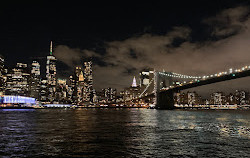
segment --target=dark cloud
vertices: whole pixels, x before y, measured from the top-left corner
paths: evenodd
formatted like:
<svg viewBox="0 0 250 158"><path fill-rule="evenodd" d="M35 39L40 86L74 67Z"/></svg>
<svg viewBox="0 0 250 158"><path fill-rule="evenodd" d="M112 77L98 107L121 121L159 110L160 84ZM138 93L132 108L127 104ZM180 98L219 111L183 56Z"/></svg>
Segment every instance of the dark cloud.
<svg viewBox="0 0 250 158"><path fill-rule="evenodd" d="M213 31L212 30L212 35L218 37L226 37L234 35L238 33L244 29L246 29L245 23L248 19L249 12L249 8L245 6L239 6L239 7L227 9L223 11L214 17L209 18L204 20L203 22L211 26Z"/></svg>
<svg viewBox="0 0 250 158"><path fill-rule="evenodd" d="M212 27L212 31L211 36L225 37L215 41L199 42L190 42L190 38L192 37L192 30L187 27L175 27L165 35L156 35L147 33L139 36L133 37L120 41L105 42L105 53L100 54L97 52L87 50L73 49L66 46L58 46L56 49L56 57L68 65L72 67L82 63L81 59L92 57L96 57L106 64L104 66L96 64L94 66L94 84L97 89L109 86L114 86L119 89L130 85L134 75L137 76L139 71L146 67L150 67L159 70L173 71L174 72L190 75L197 75L212 74L221 71L225 71L230 68L238 68L250 64L250 29L249 8L245 7L238 7L225 10L214 17L209 18L202 21ZM243 81L246 87L250 87L250 82ZM228 86L223 84L224 88Z"/></svg>
<svg viewBox="0 0 250 158"><path fill-rule="evenodd" d="M97 57L101 56L93 51L88 50L74 49L67 47L69 46L61 45L60 45L55 48L55 52L54 54L57 58L59 60L63 62L68 66L74 68L76 66L82 65L82 63L84 60L88 60L93 57Z"/></svg>
<svg viewBox="0 0 250 158"><path fill-rule="evenodd" d="M132 49L131 48L129 55L133 58L137 59L138 58L136 52Z"/></svg>

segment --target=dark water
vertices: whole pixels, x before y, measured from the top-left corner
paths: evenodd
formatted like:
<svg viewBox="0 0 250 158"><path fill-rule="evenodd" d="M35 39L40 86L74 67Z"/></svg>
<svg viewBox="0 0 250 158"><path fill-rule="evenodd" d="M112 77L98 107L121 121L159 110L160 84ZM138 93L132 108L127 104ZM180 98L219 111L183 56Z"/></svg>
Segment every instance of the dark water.
<svg viewBox="0 0 250 158"><path fill-rule="evenodd" d="M250 111L181 111L177 110L171 111L165 111L146 109L39 109L35 110L29 109L24 110L0 110L0 157L250 157Z"/></svg>

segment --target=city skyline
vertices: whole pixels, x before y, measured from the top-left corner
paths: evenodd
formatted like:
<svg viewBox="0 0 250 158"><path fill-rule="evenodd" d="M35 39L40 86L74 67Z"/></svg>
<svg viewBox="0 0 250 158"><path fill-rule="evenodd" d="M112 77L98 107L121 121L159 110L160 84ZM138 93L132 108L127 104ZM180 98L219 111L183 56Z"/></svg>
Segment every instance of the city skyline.
<svg viewBox="0 0 250 158"><path fill-rule="evenodd" d="M1 93L2 92L6 94L26 96L31 96L44 103L48 102L52 103L56 100L60 100L56 93L64 93L59 95L59 98L70 99L72 103L77 104L82 103L82 101L91 101L94 97L97 103L102 99L113 102L115 102L120 99L129 100L134 98L141 97L146 93L150 93L154 91L154 87L148 88L154 79L155 73L153 69L145 69L139 73L139 76L137 81L134 75L131 85L124 88L121 92L117 93L116 87L111 87L105 88L96 92L93 88L92 66L92 62L83 62L82 66L76 67L74 73L69 76L65 79L58 78L56 75L56 59L53 55L52 41L51 40L49 55L47 56L46 67L46 75L44 78L40 73L43 68L40 67L40 63L35 60L33 60L31 64L23 63L17 63L14 68L4 66L4 58L1 57L1 76L5 81L6 85L2 87ZM236 70L231 68L227 71L205 76L190 76L174 73L176 72L157 72L172 79L163 81L169 82L162 86L163 89L168 89L172 86L181 86L193 82L197 82L211 78L227 75L229 74L235 76L235 73L249 70L250 66L245 66ZM183 90L182 94L191 93L199 94L190 88L186 90ZM248 92L241 89L234 89L233 91L227 92L231 94L240 90L246 94L246 98L248 98ZM211 92L213 93L224 93L226 92L222 90ZM21 91L16 91L20 84ZM200 97L203 99L210 99L205 97ZM64 90L60 88L60 87L67 88ZM61 90L58 91L58 85ZM120 93L124 93L122 97ZM41 87L45 86L45 88Z"/></svg>
<svg viewBox="0 0 250 158"><path fill-rule="evenodd" d="M0 156L5 157L137 157L239 157L249 157L250 121L250 0L178 0L156 1L83 1L79 2L75 1L50 0L34 1L3 1L0 6L0 117Z"/></svg>
<svg viewBox="0 0 250 158"><path fill-rule="evenodd" d="M108 87L113 87L120 90L130 85L134 75L139 78L139 71L147 67L156 69L170 71L188 75L200 75L216 73L221 71L225 71L229 68L238 68L246 65L250 62L249 54L250 50L249 45L249 1L229 1L226 5L221 1L216 5L209 1L203 2L191 2L187 3L185 8L173 2L169 3L169 6L161 7L161 3L155 3L135 4L135 6L114 4L104 3L104 8L100 5L86 4L86 9L81 13L78 7L74 4L70 4L69 12L64 12L60 9L66 6L66 4L61 4L57 5L52 3L48 7L46 3L40 4L36 3L32 3L27 6L6 3L5 8L1 14L6 22L1 26L4 30L9 29L9 31L3 33L2 39L3 46L0 50L2 55L5 56L8 64L13 65L17 62L23 62L29 58L42 57L47 56L49 51L47 45L52 40L55 42L54 54L58 60L58 77L65 78L72 74L76 66L82 65L84 60L93 59L93 77L95 81L94 85L96 89L100 89ZM218 91L223 88L226 91L232 91L236 89L240 89L249 90L250 85L249 81L249 77L245 78L209 86L205 86L200 89L193 90L209 94L213 91ZM23 31L24 26L32 26L33 29L27 31L26 38ZM108 20L107 24L94 21L94 18ZM15 18L11 20L6 17L14 17L15 13L20 13L19 17L21 21ZM171 6L175 7L176 11L170 10ZM12 44L18 47L13 50ZM46 8L52 12L43 11ZM131 11L126 14L121 11ZM5 41L5 37L12 37ZM20 31L20 34L11 34ZM8 28L9 24L14 27ZM176 16L171 13L178 13ZM17 40L22 37L24 40ZM92 8L95 12L90 12ZM80 22L82 16L84 20ZM26 7L31 10L25 10ZM8 10L11 6L12 10Z"/></svg>
<svg viewBox="0 0 250 158"><path fill-rule="evenodd" d="M41 78L45 78L44 77L45 76L40 74L41 72L42 71L46 70L45 79L46 77L47 79L47 81L50 80L47 75L48 75L49 68L48 65L50 63L49 60L55 60L54 66L50 67L56 72L56 59L57 60L53 55L54 50L53 52L52 40L50 43L49 52L47 58L46 65L44 69L42 68L40 69L40 64L42 64L42 65L44 64L36 61L38 60L33 60L31 64L27 63L25 63L27 68L27 64L30 65L31 65L31 73L32 75L32 70L34 73L38 73L36 69L39 69L39 75L39 76L41 75ZM221 89L212 90L208 92L206 92L206 95L202 94L201 95L202 97L207 99L208 98L210 97L211 93L220 92L232 93L233 92L236 90L241 90L248 91L249 88L243 84L244 88L237 88L241 86L236 86L236 88L232 88L229 90L224 91ZM70 77L71 73L69 76L65 76L62 78L56 76L56 73L54 75L53 84L55 87L57 83L56 80L66 79L67 83L70 79ZM192 88L190 89L182 91L185 93L186 92L194 91L194 92L198 91L199 94L199 88L197 91L197 88ZM135 76L133 76L133 80L132 85L138 84L139 85L141 81L137 81L136 80ZM87 63L83 60L81 65L74 67L77 68L83 66ZM111 88L108 84L103 87L98 89L98 91L100 91L107 87ZM227 82L223 82L222 85L228 84L228 82L231 83L236 81L225 81ZM119 91L124 91L124 88L129 87L129 85L127 85L122 88L119 89ZM230 68L229 71L234 71L239 69L236 69ZM140 75L136 74L137 78L140 80ZM36 59L40 60L38 59L42 57L34 57L34 59ZM209 85L206 85L202 87L209 87ZM113 86L112 88L115 88L115 89L118 87ZM217 84L217 85L222 83L214 83ZM250 77L247 77L247 81L248 79ZM33 67L36 68L33 70ZM188 77L192 77L194 76L190 76ZM202 76L198 76L201 77L202 79ZM236 82L238 82L237 79ZM24 63L19 63L22 64ZM210 75L209 73L208 75ZM241 78L240 80L242 80ZM130 80L129 82L131 82ZM219 72L218 73L219 75Z"/></svg>

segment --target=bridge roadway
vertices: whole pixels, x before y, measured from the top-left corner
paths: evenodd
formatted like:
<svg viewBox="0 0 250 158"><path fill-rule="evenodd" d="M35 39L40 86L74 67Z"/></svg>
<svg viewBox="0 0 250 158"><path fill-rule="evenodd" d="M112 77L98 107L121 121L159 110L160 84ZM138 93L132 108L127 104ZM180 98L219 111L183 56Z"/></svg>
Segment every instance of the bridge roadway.
<svg viewBox="0 0 250 158"><path fill-rule="evenodd" d="M193 81L193 83L185 84L181 86L177 86L169 89L168 90L164 90L159 92L157 98L157 103L156 107L159 109L174 109L174 101L173 94L182 90L201 86L219 82L245 77L250 76L250 70L244 70L246 71L232 73L224 75L217 77L209 78L204 80L200 79L202 80Z"/></svg>
<svg viewBox="0 0 250 158"><path fill-rule="evenodd" d="M215 83L230 80L250 76L250 70L244 70L246 71L232 73L228 74L225 75L225 74L218 77L211 77L207 79L203 79L195 81L191 82L193 83L188 83L180 86L176 86L172 88L165 90L161 90L157 93L157 97L156 108L159 109L174 109L174 93L180 92L182 90L201 86ZM151 99L155 97L155 94L153 93L146 95L140 98L135 98L129 101L125 101L127 102L131 102L136 101L140 99L146 99L151 98ZM122 102L120 103L124 103L126 102Z"/></svg>
<svg viewBox="0 0 250 158"><path fill-rule="evenodd" d="M171 89L171 90L176 91L184 90L187 89L196 87L209 84L225 81L239 78L250 76L250 70L247 70L245 71L234 73L229 74L220 76L221 77L217 77L209 78L205 80L201 80L193 81L193 83L187 84L181 86L177 86Z"/></svg>

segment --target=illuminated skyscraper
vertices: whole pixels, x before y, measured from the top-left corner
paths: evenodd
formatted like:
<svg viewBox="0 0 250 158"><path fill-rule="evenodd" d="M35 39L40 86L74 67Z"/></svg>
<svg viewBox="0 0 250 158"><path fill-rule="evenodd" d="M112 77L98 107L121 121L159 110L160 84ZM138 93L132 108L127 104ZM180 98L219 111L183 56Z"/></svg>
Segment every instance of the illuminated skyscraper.
<svg viewBox="0 0 250 158"><path fill-rule="evenodd" d="M27 64L19 63L17 63L16 67L9 71L8 75L7 73L6 89L5 94L9 95L13 95L28 96L29 94L29 85L28 81L30 76L30 72L29 74L27 67Z"/></svg>
<svg viewBox="0 0 250 158"><path fill-rule="evenodd" d="M123 96L124 94L124 99L126 100L130 100L134 98L135 98L140 95L140 90L141 90L139 86L137 86L135 76L133 79L132 85L129 87L124 89L124 93Z"/></svg>
<svg viewBox="0 0 250 158"><path fill-rule="evenodd" d="M50 54L48 57L47 55L46 71L47 84L48 92L48 100L49 102L53 102L55 100L56 84L56 59L54 55L53 57L52 50L52 42L51 40L50 50Z"/></svg>
<svg viewBox="0 0 250 158"><path fill-rule="evenodd" d="M67 95L68 89L67 80L65 79L58 79L57 82L57 88L56 97L56 101L59 103L68 103L68 100Z"/></svg>
<svg viewBox="0 0 250 158"><path fill-rule="evenodd" d="M133 81L131 86L133 87L137 87L136 79L134 75Z"/></svg>
<svg viewBox="0 0 250 158"><path fill-rule="evenodd" d="M88 62L84 62L84 75L85 81L83 94L85 103L86 102L93 102L93 81L92 66L92 62L90 61Z"/></svg>
<svg viewBox="0 0 250 158"><path fill-rule="evenodd" d="M76 99L75 94L75 86L76 88L75 84L76 86L75 77L71 75L69 78L69 84L68 91L67 95L68 93L68 98L71 103L75 103L75 97Z"/></svg>
<svg viewBox="0 0 250 158"><path fill-rule="evenodd" d="M47 100L48 95L47 86L47 80L45 79L41 79L40 88L40 100L43 104L47 104L48 102L48 98Z"/></svg>
<svg viewBox="0 0 250 158"><path fill-rule="evenodd" d="M84 76L83 71L81 67L76 67L75 72L75 91L74 95L75 93L75 98L74 100L76 104L81 104L83 101L84 97L84 93L83 93L85 85L84 78Z"/></svg>
<svg viewBox="0 0 250 158"><path fill-rule="evenodd" d="M37 61L33 61L31 67L31 74L32 74L37 77L41 76L40 75L40 65Z"/></svg>
<svg viewBox="0 0 250 158"><path fill-rule="evenodd" d="M39 100L40 100L39 94L40 92L40 65L37 61L33 61L31 67L31 75L29 83L30 87L30 96L35 98Z"/></svg>
<svg viewBox="0 0 250 158"><path fill-rule="evenodd" d="M4 75L5 77L5 73L4 69L5 71L4 66L4 59L1 55L0 58L0 95L3 95L5 90L5 78Z"/></svg>

